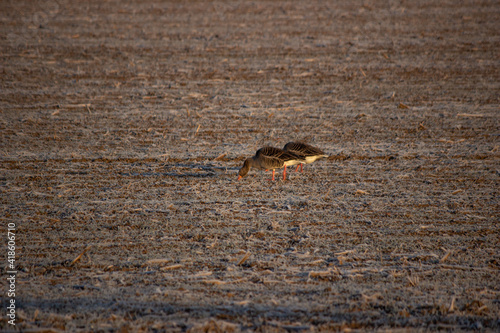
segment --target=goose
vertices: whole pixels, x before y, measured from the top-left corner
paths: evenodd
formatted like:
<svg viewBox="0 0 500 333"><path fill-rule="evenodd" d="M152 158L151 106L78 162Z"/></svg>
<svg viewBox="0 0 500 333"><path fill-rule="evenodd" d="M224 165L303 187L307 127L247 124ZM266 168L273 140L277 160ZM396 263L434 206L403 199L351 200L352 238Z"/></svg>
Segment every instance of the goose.
<svg viewBox="0 0 500 333"><path fill-rule="evenodd" d="M283 180L286 180L286 167L303 163L306 163L306 160L293 152L287 152L277 148L268 146L259 149L254 156L245 160L243 165L239 171L238 181L239 180L247 175L251 167L273 171L272 179L274 182L275 169L284 168L283 175Z"/></svg>
<svg viewBox="0 0 500 333"><path fill-rule="evenodd" d="M320 149L312 146L301 142L288 142L283 149L284 151L293 153L303 158L305 161L298 164L296 170L297 171L300 165L301 173L303 170L303 166L302 168L303 163L309 164L319 159L329 157Z"/></svg>

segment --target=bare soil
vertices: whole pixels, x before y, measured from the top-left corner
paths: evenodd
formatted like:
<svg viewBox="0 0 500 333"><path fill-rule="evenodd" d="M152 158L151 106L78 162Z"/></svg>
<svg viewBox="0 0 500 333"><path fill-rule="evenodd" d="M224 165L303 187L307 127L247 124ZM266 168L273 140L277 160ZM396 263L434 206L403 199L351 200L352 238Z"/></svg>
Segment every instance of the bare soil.
<svg viewBox="0 0 500 333"><path fill-rule="evenodd" d="M365 330L425 331L429 330L500 331L500 149L500 6L498 1L315 1L44 1L0 1L0 211L6 246L6 224L16 223L16 282L17 326L8 325L5 307L10 298L2 291L1 331L191 332L315 332ZM280 146L297 139L324 149L331 157L305 166L303 173L290 171L288 180L270 181L271 173L252 169L245 179L236 181L241 162L263 145Z"/></svg>

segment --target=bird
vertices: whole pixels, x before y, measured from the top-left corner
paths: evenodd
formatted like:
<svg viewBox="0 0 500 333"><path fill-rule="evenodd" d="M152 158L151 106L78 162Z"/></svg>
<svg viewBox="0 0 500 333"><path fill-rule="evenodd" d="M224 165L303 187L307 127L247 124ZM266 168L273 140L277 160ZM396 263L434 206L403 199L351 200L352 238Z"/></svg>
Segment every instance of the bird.
<svg viewBox="0 0 500 333"><path fill-rule="evenodd" d="M288 142L283 149L284 151L293 153L303 158L306 164L311 163L319 159L329 157L322 150L316 147L300 142ZM300 168L302 173L303 170L303 166L302 168L303 163L301 162L298 166L297 164L296 172Z"/></svg>
<svg viewBox="0 0 500 333"><path fill-rule="evenodd" d="M255 156L246 159L239 172L238 180L247 175L251 167L273 171L272 179L274 182L275 169L284 168L283 175L283 180L286 180L286 167L303 163L306 163L306 160L295 153L291 152L287 152L275 147L266 146L257 150Z"/></svg>

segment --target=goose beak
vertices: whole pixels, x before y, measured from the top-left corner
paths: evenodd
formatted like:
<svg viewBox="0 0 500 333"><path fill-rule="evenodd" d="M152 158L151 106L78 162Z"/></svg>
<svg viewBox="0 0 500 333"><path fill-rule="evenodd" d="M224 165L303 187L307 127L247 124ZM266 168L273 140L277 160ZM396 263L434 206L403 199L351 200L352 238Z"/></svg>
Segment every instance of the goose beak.
<svg viewBox="0 0 500 333"><path fill-rule="evenodd" d="M238 176L238 180L237 178L238 182L242 177L243 176Z"/></svg>

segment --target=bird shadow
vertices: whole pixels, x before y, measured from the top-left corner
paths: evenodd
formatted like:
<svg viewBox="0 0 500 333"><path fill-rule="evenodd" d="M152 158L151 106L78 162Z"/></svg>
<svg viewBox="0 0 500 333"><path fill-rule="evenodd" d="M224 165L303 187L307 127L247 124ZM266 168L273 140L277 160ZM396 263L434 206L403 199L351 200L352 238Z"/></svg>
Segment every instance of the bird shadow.
<svg viewBox="0 0 500 333"><path fill-rule="evenodd" d="M238 167L224 167L207 164L193 163L175 163L171 164L167 164L163 165L163 168L168 170L164 172L125 172L119 173L123 176L134 177L164 177L187 178L214 178L220 176L224 172L231 170L238 170Z"/></svg>

